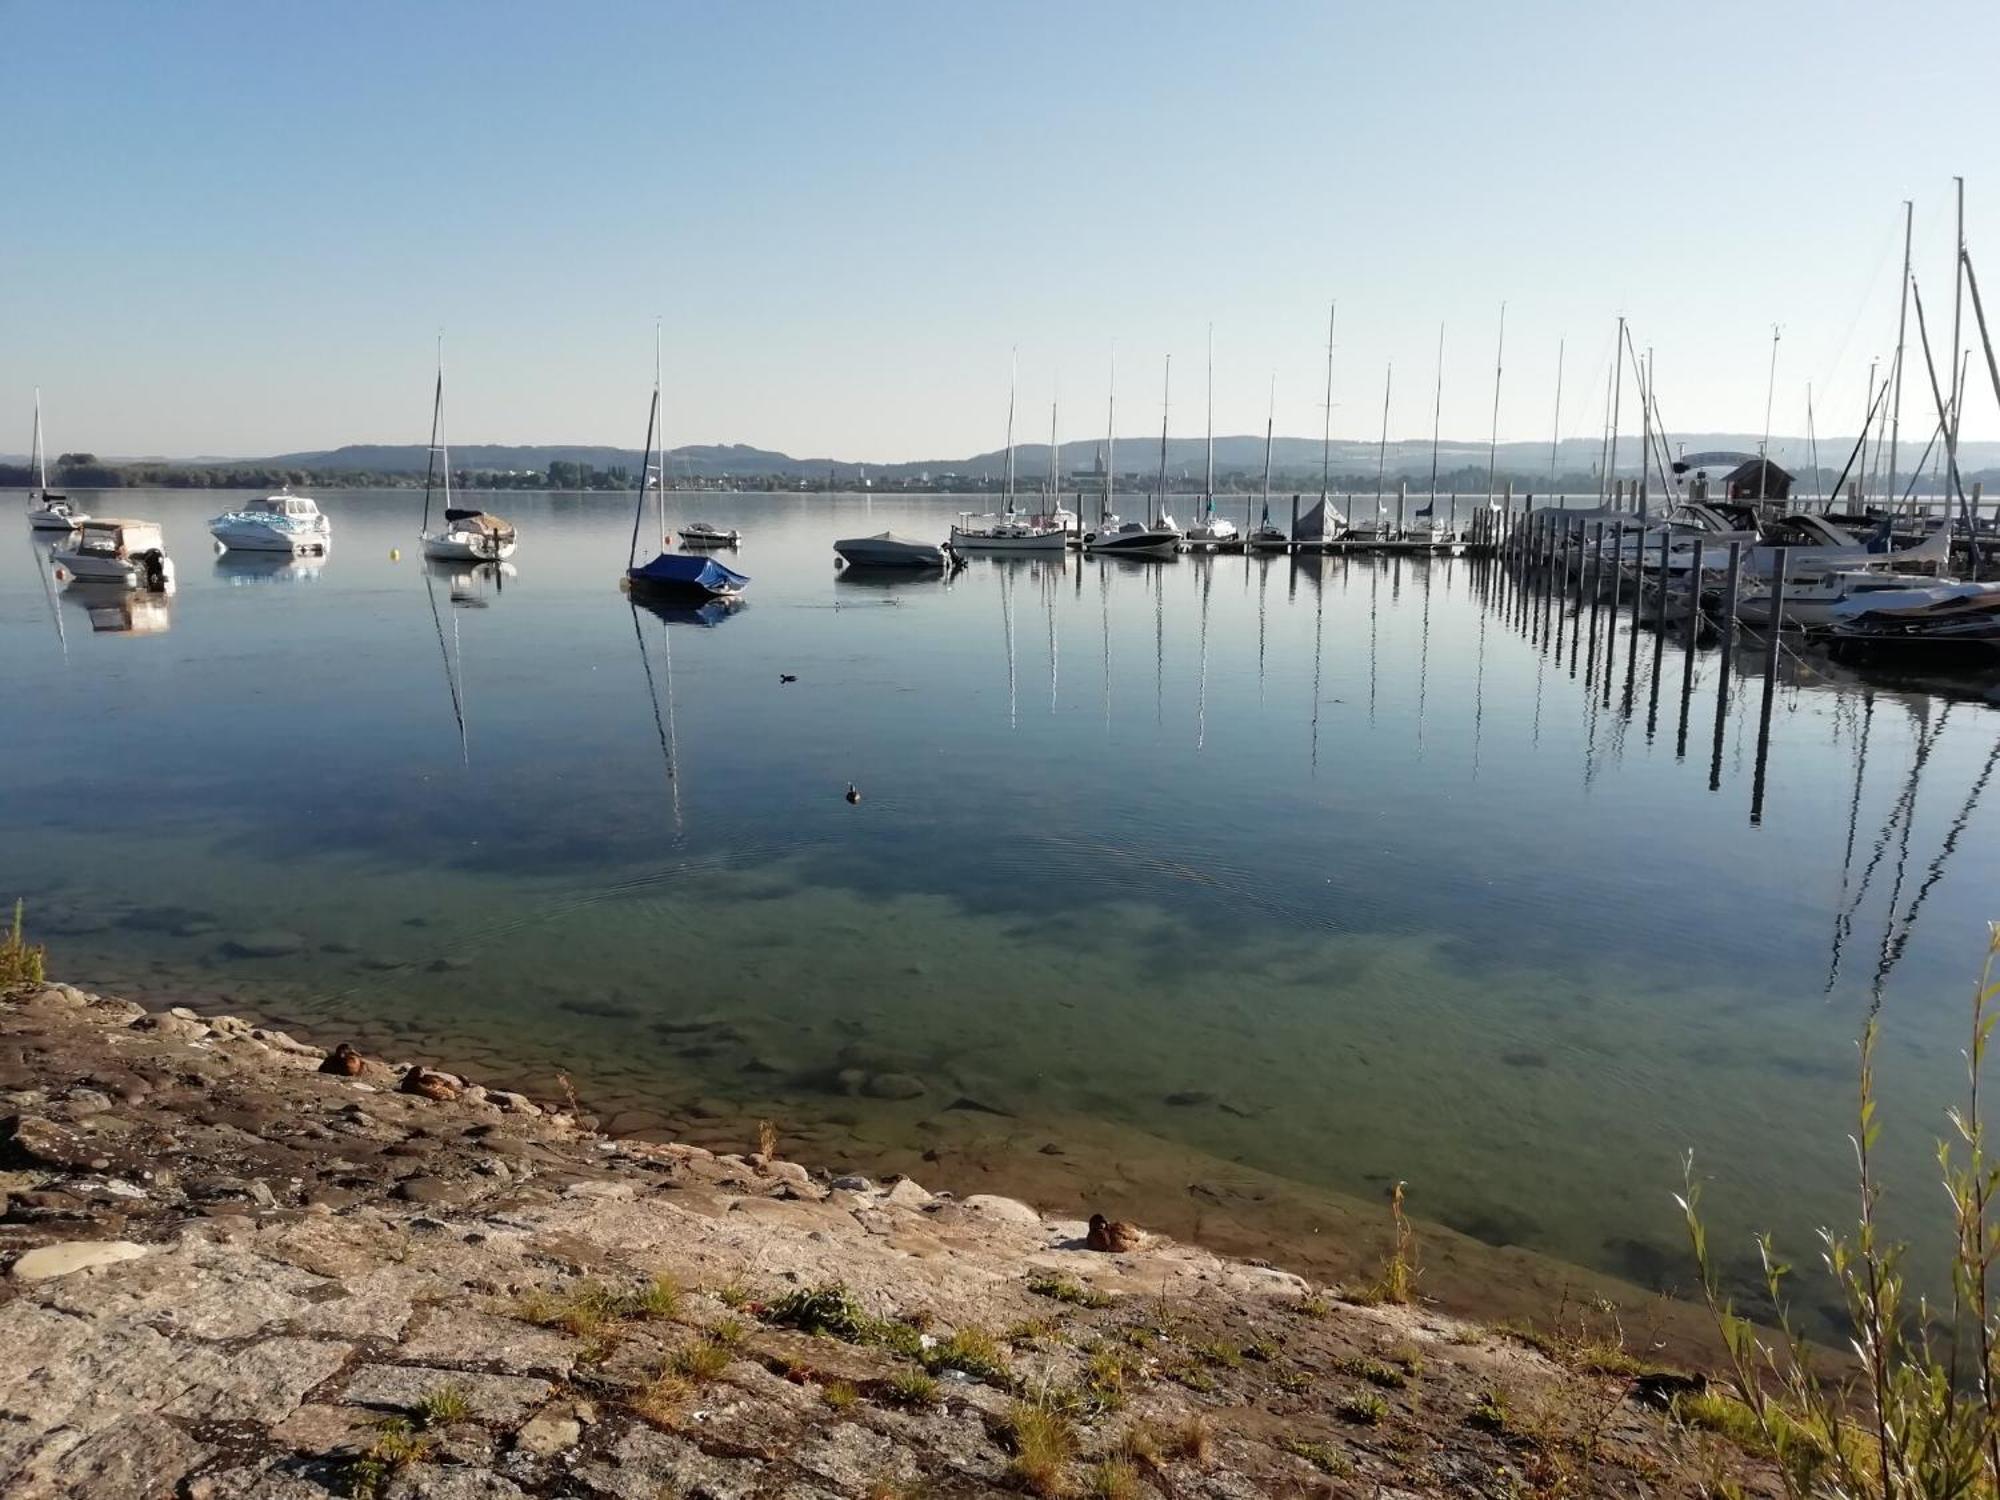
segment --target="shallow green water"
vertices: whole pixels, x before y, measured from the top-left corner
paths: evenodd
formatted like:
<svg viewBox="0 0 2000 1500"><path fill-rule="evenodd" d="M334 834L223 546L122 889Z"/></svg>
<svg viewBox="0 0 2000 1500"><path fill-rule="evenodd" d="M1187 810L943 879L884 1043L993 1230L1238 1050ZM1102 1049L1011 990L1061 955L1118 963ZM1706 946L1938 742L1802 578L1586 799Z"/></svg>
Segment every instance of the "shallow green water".
<svg viewBox="0 0 2000 1500"><path fill-rule="evenodd" d="M948 1107L1112 1121L1147 1139L1364 1196L1404 1178L1420 1211L1472 1233L1660 1284L1684 1280L1672 1193L1692 1147L1727 1243L1766 1223L1807 1254L1810 1228L1847 1212L1853 1039L1871 1002L1883 1005L1892 1223L1916 1233L1935 1227L1930 1142L1942 1127L1993 897L1995 815L1983 799L2000 725L1987 703L1789 665L1775 701L1762 820L1750 820L1760 694L1741 676L1715 742L1716 658L1699 653L1686 757L1676 754L1682 657L1669 649L1648 735L1651 638L1617 650L1612 699L1539 647L1499 568L1472 560L979 561L958 578L871 586L835 578L830 540L883 528L941 537L951 503L784 497L709 498L690 512L743 528L751 605L712 629L633 612L615 585L631 520L622 503L507 495L524 540L511 577L425 572L414 558L413 496L322 494L337 540L325 564L280 568L211 557L202 523L218 496L122 493L119 508L164 520L182 582L142 635L54 590L25 536L0 556L0 683L10 706L0 782L0 892L20 892L61 974L235 1002L552 1087L557 1068L627 1129L780 1116L810 1138L920 1141Z"/></svg>

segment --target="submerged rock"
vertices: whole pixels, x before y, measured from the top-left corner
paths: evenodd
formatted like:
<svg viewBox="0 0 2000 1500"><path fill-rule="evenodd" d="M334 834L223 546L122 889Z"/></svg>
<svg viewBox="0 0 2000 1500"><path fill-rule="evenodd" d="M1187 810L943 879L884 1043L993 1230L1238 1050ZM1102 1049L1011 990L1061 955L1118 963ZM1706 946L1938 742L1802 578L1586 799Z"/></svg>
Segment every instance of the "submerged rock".
<svg viewBox="0 0 2000 1500"><path fill-rule="evenodd" d="M926 1092L924 1083L911 1074L896 1072L885 1072L870 1075L863 1086L863 1092L870 1097L887 1100L905 1100L917 1098Z"/></svg>
<svg viewBox="0 0 2000 1500"><path fill-rule="evenodd" d="M292 956L301 952L306 946L304 938L298 934L280 929L261 929L228 938L221 944L220 951L224 957L235 959L249 958L256 959Z"/></svg>

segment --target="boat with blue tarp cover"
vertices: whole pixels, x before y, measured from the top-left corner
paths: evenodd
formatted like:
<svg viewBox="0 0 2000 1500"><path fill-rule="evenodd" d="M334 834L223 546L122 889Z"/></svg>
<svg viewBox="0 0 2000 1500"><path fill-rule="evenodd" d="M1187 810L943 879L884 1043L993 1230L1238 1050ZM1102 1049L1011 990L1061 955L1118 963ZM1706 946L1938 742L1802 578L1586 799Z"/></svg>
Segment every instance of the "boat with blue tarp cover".
<svg viewBox="0 0 2000 1500"><path fill-rule="evenodd" d="M750 580L707 555L669 551L672 541L664 513L664 493L667 481L664 447L662 393L656 328L656 368L645 448L646 460L640 476L624 586L634 596L696 602L740 597ZM659 552L649 563L638 564L640 532L649 490L655 499Z"/></svg>

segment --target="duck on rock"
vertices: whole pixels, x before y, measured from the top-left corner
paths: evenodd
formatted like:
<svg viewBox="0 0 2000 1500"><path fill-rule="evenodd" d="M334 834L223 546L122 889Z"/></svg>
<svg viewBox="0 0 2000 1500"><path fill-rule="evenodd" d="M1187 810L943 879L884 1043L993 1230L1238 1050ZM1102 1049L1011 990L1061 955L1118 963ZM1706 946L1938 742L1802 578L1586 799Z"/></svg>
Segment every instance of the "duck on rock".
<svg viewBox="0 0 2000 1500"><path fill-rule="evenodd" d="M1090 1250L1108 1253L1122 1253L1137 1250L1143 1246L1147 1237L1137 1226L1125 1221L1107 1221L1102 1214L1093 1214L1089 1220L1086 1244Z"/></svg>

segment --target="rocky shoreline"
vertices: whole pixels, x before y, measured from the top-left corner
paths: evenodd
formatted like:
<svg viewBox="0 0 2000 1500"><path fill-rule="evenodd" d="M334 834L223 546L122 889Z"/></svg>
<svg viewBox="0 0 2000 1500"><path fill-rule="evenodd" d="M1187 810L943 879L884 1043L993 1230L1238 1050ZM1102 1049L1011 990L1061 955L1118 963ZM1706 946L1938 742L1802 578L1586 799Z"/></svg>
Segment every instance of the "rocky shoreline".
<svg viewBox="0 0 2000 1500"><path fill-rule="evenodd" d="M1722 1477L1759 1491L1767 1479L1758 1462L1665 1409L1688 1379L1651 1367L1601 1307L1527 1341L1437 1311L1315 1286L1285 1271L1112 1225L1109 1238L1005 1196L932 1193L910 1178L836 1176L763 1152L603 1137L572 1100L534 1100L431 1069L319 1048L235 1017L147 1009L58 984L0 999L0 1341L0 1494L299 1500L328 1494L457 1497L1083 1495L1710 1493Z"/></svg>

